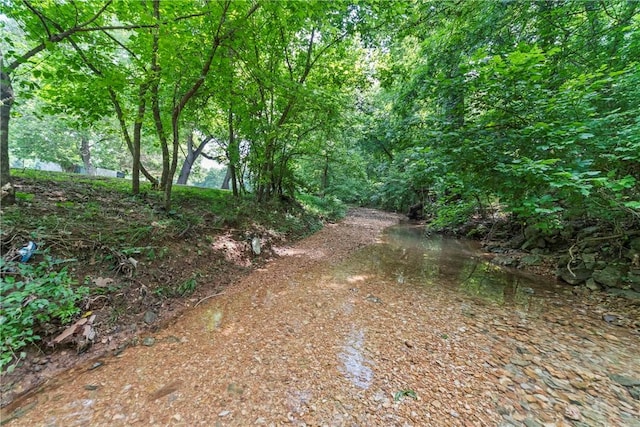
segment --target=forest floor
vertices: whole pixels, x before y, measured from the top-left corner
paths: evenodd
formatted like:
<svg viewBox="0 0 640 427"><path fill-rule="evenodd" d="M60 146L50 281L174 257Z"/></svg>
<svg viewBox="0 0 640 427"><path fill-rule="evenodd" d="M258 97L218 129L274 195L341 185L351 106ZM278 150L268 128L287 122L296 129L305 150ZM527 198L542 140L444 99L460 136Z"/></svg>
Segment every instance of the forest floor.
<svg viewBox="0 0 640 427"><path fill-rule="evenodd" d="M594 302L561 286L542 299L530 300L526 306L504 306L485 302L455 292L453 283L429 287L390 275L380 275L372 266L389 262L392 271L406 263L404 250L367 256L364 252L382 238L382 230L400 220L396 215L356 208L344 219L295 244L274 246L275 258L224 289L214 288L215 295L195 307L203 298L183 299L190 308L164 326L137 331L139 344L87 362L43 383L37 392L23 396L4 409L3 415L8 425L130 425L136 423L155 425L392 425L581 426L638 425L640 363L637 358L638 338L630 328L603 321L601 313L621 313L627 308L622 299Z"/></svg>

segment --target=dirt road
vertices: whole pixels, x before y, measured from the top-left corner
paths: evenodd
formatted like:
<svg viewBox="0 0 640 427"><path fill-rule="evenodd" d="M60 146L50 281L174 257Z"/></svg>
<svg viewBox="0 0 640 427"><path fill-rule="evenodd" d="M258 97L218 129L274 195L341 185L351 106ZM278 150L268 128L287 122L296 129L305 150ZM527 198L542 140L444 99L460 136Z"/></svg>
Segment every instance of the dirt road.
<svg viewBox="0 0 640 427"><path fill-rule="evenodd" d="M591 384L598 383L597 392L610 407L601 413L603 425L627 425L638 412L638 403L629 397L615 399L615 393L624 391L596 369L564 359L573 357L573 350L560 346L541 354L544 339L556 340L502 307L491 308L491 317L482 313L487 308L453 292L403 286L375 275L368 267L343 262L359 248L375 243L383 229L399 220L393 215L360 209L338 224L334 224L294 246L280 249L280 257L223 293L186 312L173 325L153 335L140 337L140 346L129 348L116 357L104 358L50 380L42 392L21 401L8 426L220 425L239 426L255 425L462 426L530 425L570 426L581 420L592 426L580 402L589 403ZM640 364L622 352L615 362L623 365L634 379L640 372ZM637 337L611 335L611 346L622 349L636 344ZM551 376L551 384L567 386L568 390L546 386L540 373ZM569 340L573 330L555 330ZM564 360L567 370L561 373L555 362ZM582 368L584 379L576 380Z"/></svg>

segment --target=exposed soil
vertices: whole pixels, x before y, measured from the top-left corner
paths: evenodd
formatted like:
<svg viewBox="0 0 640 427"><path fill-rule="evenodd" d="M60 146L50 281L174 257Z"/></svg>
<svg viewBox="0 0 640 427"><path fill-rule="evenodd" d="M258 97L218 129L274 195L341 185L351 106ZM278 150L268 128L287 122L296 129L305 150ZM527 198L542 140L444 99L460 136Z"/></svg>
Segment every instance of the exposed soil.
<svg viewBox="0 0 640 427"><path fill-rule="evenodd" d="M633 425L640 415L638 400L640 364L637 358L638 338L633 329L602 318L601 309L563 286L525 308L488 304L453 291L454 283L443 282L428 288L400 277L379 275L374 268L382 259L351 259L351 253L376 241L384 228L398 221L398 216L357 208L343 222L327 225L323 230L292 246L275 246L277 257L195 308L197 298L188 301L191 308L163 328L139 331L139 344L76 367L64 374L48 379L38 392L17 399L2 412L9 425L130 425L136 423L155 425L390 425L513 426L526 425L585 426ZM623 305L606 309L625 309Z"/></svg>

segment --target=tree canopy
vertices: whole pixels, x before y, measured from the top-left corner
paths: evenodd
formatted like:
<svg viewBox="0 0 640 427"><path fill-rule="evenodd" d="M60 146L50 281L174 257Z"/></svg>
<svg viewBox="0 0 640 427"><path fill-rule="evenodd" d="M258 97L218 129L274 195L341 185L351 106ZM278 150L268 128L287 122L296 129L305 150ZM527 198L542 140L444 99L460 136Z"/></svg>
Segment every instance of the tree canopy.
<svg viewBox="0 0 640 427"><path fill-rule="evenodd" d="M29 0L2 0L1 112L2 186L9 184L9 155L69 163L85 162L132 170L132 192L139 191L139 179L146 179L165 192L165 208L170 209L173 182L185 183L198 157L207 156L227 166L227 182L236 195L252 193L259 202L303 192L402 211L418 202L429 206L442 222L452 222L495 205L528 222L552 229L563 219L586 216L619 224L640 219L640 20L640 3L626 0L517 2L473 1L419 2L343 1L217 1L179 0L56 2Z"/></svg>

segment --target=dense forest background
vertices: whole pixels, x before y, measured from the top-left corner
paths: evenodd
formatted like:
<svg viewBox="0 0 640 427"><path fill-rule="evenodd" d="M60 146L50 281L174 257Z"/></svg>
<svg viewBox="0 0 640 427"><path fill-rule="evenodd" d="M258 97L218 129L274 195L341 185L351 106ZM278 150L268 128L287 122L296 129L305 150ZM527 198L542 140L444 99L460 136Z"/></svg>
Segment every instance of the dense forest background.
<svg viewBox="0 0 640 427"><path fill-rule="evenodd" d="M97 167L126 171L135 195L145 179L164 192L165 207L170 208L173 184L226 185L236 196L251 194L259 202L303 193L401 211L419 203L440 224L458 223L473 214L488 215L497 208L545 231L560 227L563 221L585 217L623 228L636 224L640 216L640 65L640 3L633 1L372 1L71 1L1 0L1 138L3 203L12 203L9 166L13 158L54 161L69 169L81 164L87 172Z"/></svg>

